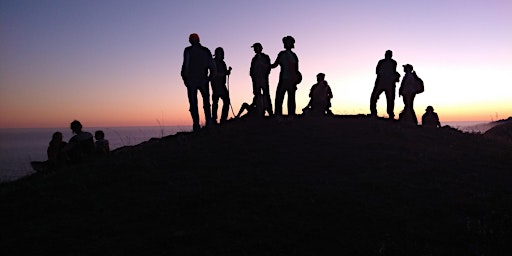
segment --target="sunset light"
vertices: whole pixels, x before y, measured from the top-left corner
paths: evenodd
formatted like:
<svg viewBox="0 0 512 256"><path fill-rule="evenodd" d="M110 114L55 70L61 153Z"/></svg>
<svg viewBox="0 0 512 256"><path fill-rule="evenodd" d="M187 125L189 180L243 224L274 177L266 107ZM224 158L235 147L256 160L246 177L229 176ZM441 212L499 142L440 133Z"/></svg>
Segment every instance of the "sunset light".
<svg viewBox="0 0 512 256"><path fill-rule="evenodd" d="M200 35L202 44L212 51L219 46L224 47L226 64L234 68L228 82L232 105L236 112L243 103L252 100L251 81L248 73L253 51L251 45L256 42L262 43L264 52L274 61L282 47L281 38L291 34L296 40L295 48L303 78L296 95L298 113L307 104L309 91L317 73L323 72L333 90L332 109L335 114L344 115L370 114L369 99L375 80L375 66L386 50L391 49L398 64L398 71L403 75L402 65L411 63L425 83L425 92L416 97L415 110L420 115L428 105L433 105L443 121L490 121L512 116L512 17L510 1L466 1L458 0L417 2L413 1L351 1L347 3L338 1L299 2L295 1L149 1L105 1L2 1L0 5L0 127L64 127L72 120L79 119L87 126L130 126L191 125L186 89L180 76L184 48L188 46L188 34L195 32ZM271 97L274 101L279 70L274 68L270 76ZM379 116L385 116L385 98L382 94L377 106ZM403 109L403 101L396 93L395 115Z"/></svg>

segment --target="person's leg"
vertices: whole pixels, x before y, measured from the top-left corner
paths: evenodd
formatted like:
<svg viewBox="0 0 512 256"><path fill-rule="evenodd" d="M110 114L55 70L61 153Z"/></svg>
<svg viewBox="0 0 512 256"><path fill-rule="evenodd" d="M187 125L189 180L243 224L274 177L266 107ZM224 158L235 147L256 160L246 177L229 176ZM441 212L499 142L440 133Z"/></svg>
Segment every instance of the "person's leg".
<svg viewBox="0 0 512 256"><path fill-rule="evenodd" d="M411 116L413 123L417 125L418 124L418 120L416 115L415 112L414 107L413 103L414 105L415 94L412 94L410 97L409 105L410 109Z"/></svg>
<svg viewBox="0 0 512 256"><path fill-rule="evenodd" d="M273 114L273 109L271 100L270 95L269 88L268 84L262 88L263 94L264 109L268 112L269 116L272 116Z"/></svg>
<svg viewBox="0 0 512 256"><path fill-rule="evenodd" d="M205 126L210 126L212 117L211 119L210 101L209 86L208 81L205 81L199 89L199 90L201 93L203 100L203 106L205 118Z"/></svg>
<svg viewBox="0 0 512 256"><path fill-rule="evenodd" d="M295 95L296 91L295 86L291 86L287 89L288 95L288 100L287 98L288 104L287 103L288 111L288 115L291 116L295 116L296 112L296 106Z"/></svg>
<svg viewBox="0 0 512 256"><path fill-rule="evenodd" d="M394 110L395 92L395 88L394 86L385 89L385 93L387 102L387 112L389 116L390 119L394 119Z"/></svg>
<svg viewBox="0 0 512 256"><path fill-rule="evenodd" d="M221 119L220 121L221 123L227 121L228 115L229 115L229 111L230 101L229 94L225 93L227 94L222 95L221 97L223 101L223 105L222 110Z"/></svg>
<svg viewBox="0 0 512 256"><path fill-rule="evenodd" d="M373 116L377 116L377 103L379 96L383 91L383 90L375 85L375 86L372 91L370 99L370 107L371 115Z"/></svg>
<svg viewBox="0 0 512 256"><path fill-rule="evenodd" d="M219 95L215 94L212 94L212 120L215 124L217 121L217 113L218 109Z"/></svg>
<svg viewBox="0 0 512 256"><path fill-rule="evenodd" d="M285 92L285 90L284 90L281 82L280 82L277 87L275 101L275 114L281 116L282 116L282 106L284 98Z"/></svg>
<svg viewBox="0 0 512 256"><path fill-rule="evenodd" d="M197 87L195 84L189 83L189 86L187 87L187 91L189 103L189 111L190 111L193 122L193 129L196 130L200 127L199 124L198 104L197 93Z"/></svg>

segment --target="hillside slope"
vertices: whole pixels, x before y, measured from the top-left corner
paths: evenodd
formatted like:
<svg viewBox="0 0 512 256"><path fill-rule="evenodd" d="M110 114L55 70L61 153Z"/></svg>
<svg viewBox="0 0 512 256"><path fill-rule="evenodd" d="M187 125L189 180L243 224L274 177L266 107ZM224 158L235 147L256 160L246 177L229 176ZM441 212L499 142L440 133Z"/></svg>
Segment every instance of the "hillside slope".
<svg viewBox="0 0 512 256"><path fill-rule="evenodd" d="M0 247L3 255L23 254L112 255L140 254L149 255L323 255L337 253L344 255L505 255L512 237L512 174L512 144L495 140L476 134L466 134L450 128L430 129L402 125L396 122L357 116L339 116L325 119L259 120L242 119L195 133L183 133L116 150L109 158L85 165L71 167L54 173L38 174L10 183L0 185Z"/></svg>

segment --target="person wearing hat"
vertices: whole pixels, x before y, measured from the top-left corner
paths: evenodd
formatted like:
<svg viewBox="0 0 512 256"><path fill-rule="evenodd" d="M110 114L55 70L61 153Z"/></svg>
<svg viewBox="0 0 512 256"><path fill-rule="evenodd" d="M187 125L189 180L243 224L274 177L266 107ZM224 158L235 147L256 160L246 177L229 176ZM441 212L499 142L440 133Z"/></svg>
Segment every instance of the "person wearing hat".
<svg viewBox="0 0 512 256"><path fill-rule="evenodd" d="M210 50L200 44L199 34L194 33L189 35L189 41L191 45L185 48L181 74L184 83L187 88L187 92L190 108L191 115L193 120L193 130L196 131L200 130L198 107L197 91L199 91L203 99L203 105L205 120L205 125L208 126L211 124L210 97L209 88L209 81L213 79L216 73L216 67Z"/></svg>
<svg viewBox="0 0 512 256"><path fill-rule="evenodd" d="M253 92L254 96L253 100L253 104L257 106L258 109L261 109L261 114L264 115L266 111L271 117L273 114L272 105L270 96L269 87L269 76L271 69L271 61L268 55L262 52L263 47L262 47L261 43L254 43L252 47L255 53L255 54L251 61L250 71L250 75L252 80L253 86Z"/></svg>
<svg viewBox="0 0 512 256"><path fill-rule="evenodd" d="M386 97L387 103L387 112L390 119L394 119L394 108L395 94L396 82L399 82L400 74L396 70L397 66L397 62L392 58L393 54L391 50L387 50L385 53L385 58L380 60L377 65L376 70L377 77L375 83L374 88L371 95L370 102L370 110L372 116L377 116L377 101L381 93L384 92Z"/></svg>
<svg viewBox="0 0 512 256"><path fill-rule="evenodd" d="M418 124L417 118L415 113L413 104L415 96L418 92L418 83L417 85L418 78L411 64L407 64L403 66L405 74L402 80L401 85L399 89L399 96L403 96L404 108L400 114L399 120L409 122L411 122L416 125Z"/></svg>
<svg viewBox="0 0 512 256"><path fill-rule="evenodd" d="M432 106L428 106L425 111L426 111L422 116L422 125L423 127L432 128L440 128L441 126L438 115L435 111L434 113L434 109Z"/></svg>
<svg viewBox="0 0 512 256"><path fill-rule="evenodd" d="M288 93L288 116L294 116L296 108L295 96L297 85L302 81L302 76L299 71L298 64L299 61L297 55L292 50L294 47L295 39L290 36L285 36L282 40L285 49L279 53L275 61L271 66L271 68L281 67L278 85L277 86L275 101L275 114L281 116L282 116L282 106L285 94Z"/></svg>

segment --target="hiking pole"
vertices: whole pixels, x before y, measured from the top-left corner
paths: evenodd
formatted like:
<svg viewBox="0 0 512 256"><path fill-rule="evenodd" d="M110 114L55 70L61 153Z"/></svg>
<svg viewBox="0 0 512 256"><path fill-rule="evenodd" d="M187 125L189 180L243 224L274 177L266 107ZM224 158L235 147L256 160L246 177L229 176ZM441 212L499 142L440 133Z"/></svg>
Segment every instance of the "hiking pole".
<svg viewBox="0 0 512 256"><path fill-rule="evenodd" d="M233 109L231 102L231 97L229 96L230 98L229 103L233 116L234 119L236 116ZM230 74L228 74L227 78L227 82L228 96L229 94L229 80ZM232 68L230 65L229 70L231 73Z"/></svg>

